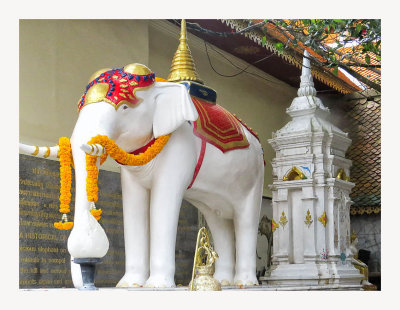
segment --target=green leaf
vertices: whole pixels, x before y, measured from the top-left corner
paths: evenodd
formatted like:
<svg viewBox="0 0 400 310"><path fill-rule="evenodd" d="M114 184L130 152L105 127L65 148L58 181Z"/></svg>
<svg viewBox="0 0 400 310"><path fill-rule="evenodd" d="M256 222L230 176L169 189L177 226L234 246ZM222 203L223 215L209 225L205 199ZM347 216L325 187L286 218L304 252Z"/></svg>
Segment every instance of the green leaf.
<svg viewBox="0 0 400 310"><path fill-rule="evenodd" d="M358 35L359 35L359 34L362 29L362 24L360 23L359 22L356 26L355 34Z"/></svg>
<svg viewBox="0 0 400 310"><path fill-rule="evenodd" d="M370 58L369 54L366 53L365 56L365 60L368 65L370 64Z"/></svg>
<svg viewBox="0 0 400 310"><path fill-rule="evenodd" d="M265 46L266 44L266 36L263 36L262 39L262 46Z"/></svg>
<svg viewBox="0 0 400 310"><path fill-rule="evenodd" d="M333 72L334 75L338 76L338 66L335 66L332 72Z"/></svg>
<svg viewBox="0 0 400 310"><path fill-rule="evenodd" d="M344 19L333 19L334 22L340 24L341 25L345 25L346 23Z"/></svg>
<svg viewBox="0 0 400 310"><path fill-rule="evenodd" d="M284 48L283 43L279 42L278 42L276 43L275 44L275 48L280 52L284 51L283 50L283 46Z"/></svg>

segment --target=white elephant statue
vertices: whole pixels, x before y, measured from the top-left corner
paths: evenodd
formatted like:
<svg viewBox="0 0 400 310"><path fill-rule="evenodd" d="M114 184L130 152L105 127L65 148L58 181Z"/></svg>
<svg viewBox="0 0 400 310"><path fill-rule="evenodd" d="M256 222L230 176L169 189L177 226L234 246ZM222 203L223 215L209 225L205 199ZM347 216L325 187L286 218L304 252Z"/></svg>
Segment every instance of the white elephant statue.
<svg viewBox="0 0 400 310"><path fill-rule="evenodd" d="M264 172L263 152L259 141L247 126L241 125L239 129L248 142L247 146L224 152L204 140L194 134L194 125L200 115L184 84L167 82L157 82L153 73L145 65L131 64L122 68L99 71L93 77L79 103L79 116L70 141L75 169L76 189L74 225L68 240L68 250L72 257L103 257L107 253L109 244L104 230L90 213L91 203L87 200L85 150L90 151L89 140L98 134L107 136L128 153L141 148L158 137L171 134L169 139L159 154L147 164L140 166L121 165L121 176L126 264L125 273L117 287L128 287L143 285L150 287L174 287L175 259L175 246L179 214L182 200L187 200L199 209L204 216L211 231L215 249L219 256L214 277L224 285L257 285L256 270L256 245L263 188ZM132 86L125 87L126 100L113 94L128 83ZM20 149L26 152L33 149L23 144ZM57 149L52 149L50 153L55 156ZM199 157L203 161L199 168ZM41 150L35 153L43 154Z"/></svg>

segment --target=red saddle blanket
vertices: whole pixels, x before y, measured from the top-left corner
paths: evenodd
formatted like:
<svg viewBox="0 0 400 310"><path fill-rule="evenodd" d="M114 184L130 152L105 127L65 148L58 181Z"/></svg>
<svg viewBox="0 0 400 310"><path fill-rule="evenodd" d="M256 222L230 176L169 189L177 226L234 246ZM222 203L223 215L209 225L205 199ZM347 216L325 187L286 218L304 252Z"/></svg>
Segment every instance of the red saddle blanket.
<svg viewBox="0 0 400 310"><path fill-rule="evenodd" d="M192 97L192 100L200 116L194 124L194 134L200 138L220 149L224 153L231 150L245 148L249 147L249 143L244 133L240 122L236 117L219 105L207 102L196 97Z"/></svg>

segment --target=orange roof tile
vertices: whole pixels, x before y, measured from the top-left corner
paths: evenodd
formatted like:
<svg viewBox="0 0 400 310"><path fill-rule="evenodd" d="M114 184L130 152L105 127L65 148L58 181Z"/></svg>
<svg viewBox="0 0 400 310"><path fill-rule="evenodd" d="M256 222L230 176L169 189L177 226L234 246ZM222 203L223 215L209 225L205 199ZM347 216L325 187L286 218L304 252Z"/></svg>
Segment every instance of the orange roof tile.
<svg viewBox="0 0 400 310"><path fill-rule="evenodd" d="M381 69L379 68L375 68L375 70L371 70L371 69L358 66L350 66L353 70L359 73L359 74L373 82L378 83L380 84L381 80ZM380 63L375 54L369 52L367 53L365 54L360 53L356 55L354 54L353 58L357 61L363 64L367 64L365 58L366 58L366 54L370 57L370 64L373 65L379 65ZM357 52L357 50L361 51L361 48L358 46L351 46L347 47L344 47L338 50L341 54L352 53ZM345 59L344 58L344 62L349 62L349 60Z"/></svg>
<svg viewBox="0 0 400 310"><path fill-rule="evenodd" d="M353 70L357 72L361 75L369 79L370 81L380 83L380 69L375 72L367 68L356 66L350 66ZM267 33L276 39L283 43L287 43L287 37L275 26L271 24L265 24L264 27ZM327 60L302 43L298 42L299 47L296 47L291 44L290 45L291 48L302 54L305 48L314 58L323 63ZM347 84L360 90L362 90L344 74L338 70L338 78L345 82ZM335 42L336 37L337 38L338 34L330 34L323 42L327 44ZM345 47L337 50L341 53L353 52L353 47ZM371 60L371 64L379 64L378 60L373 53L368 53ZM360 54L360 56L354 58L363 63L366 64L365 59L365 55ZM251 19L252 23L254 24L264 21L259 19ZM293 36L289 32L285 31L284 32L288 37L293 38ZM290 19L282 19L287 23L289 23ZM328 70L332 72L333 68Z"/></svg>

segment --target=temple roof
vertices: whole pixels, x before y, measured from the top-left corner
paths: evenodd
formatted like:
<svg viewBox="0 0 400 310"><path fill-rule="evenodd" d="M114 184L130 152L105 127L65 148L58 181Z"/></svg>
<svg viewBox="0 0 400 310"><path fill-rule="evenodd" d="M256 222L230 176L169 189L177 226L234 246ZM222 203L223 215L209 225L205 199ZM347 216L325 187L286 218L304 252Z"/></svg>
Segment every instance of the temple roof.
<svg viewBox="0 0 400 310"><path fill-rule="evenodd" d="M350 66L353 70L357 72L361 75L373 82L380 84L381 82L381 68L375 68L373 69L365 68L358 66ZM365 58L366 58L366 54L370 57L370 64L372 65L376 65L380 64L380 63L376 57L375 54L369 52L365 54L360 54L357 56L353 56L355 59L364 64L367 64ZM357 46L355 47L349 46L351 47L344 47L340 49L337 50L342 53L352 52L354 50L352 49L357 50Z"/></svg>
<svg viewBox="0 0 400 310"><path fill-rule="evenodd" d="M351 182L355 183L350 196L353 202L351 209L351 214L375 213L379 213L381 208L381 143L380 139L381 135L381 110L380 99L376 98L373 102L364 98L351 101L347 108L347 116L350 120L348 123L348 128L344 128L348 133L353 142L347 151L347 158L352 159L351 176L350 174Z"/></svg>
<svg viewBox="0 0 400 310"><path fill-rule="evenodd" d="M277 51L275 46L275 42L281 42L285 40L284 36L278 31L273 29L273 26L268 25L268 34L264 48L263 43L264 32L261 29L257 28L243 34L244 35L231 36L227 38L218 36L214 36L188 29L188 31L221 49L226 51L237 57L242 59L251 64L260 59L271 54L275 56L264 61L254 64L254 66L294 87L298 88L301 68L302 67L303 51L301 48L295 49L286 49L281 52ZM337 93L346 94L355 92L362 89L343 73L339 70L337 76L328 70L313 66L312 71L315 83L315 87L317 91L332 91ZM257 22L261 20L195 20L189 19L188 22L199 24L201 27L219 32L236 32L248 27L250 21ZM308 48L307 51L316 58L321 57Z"/></svg>

